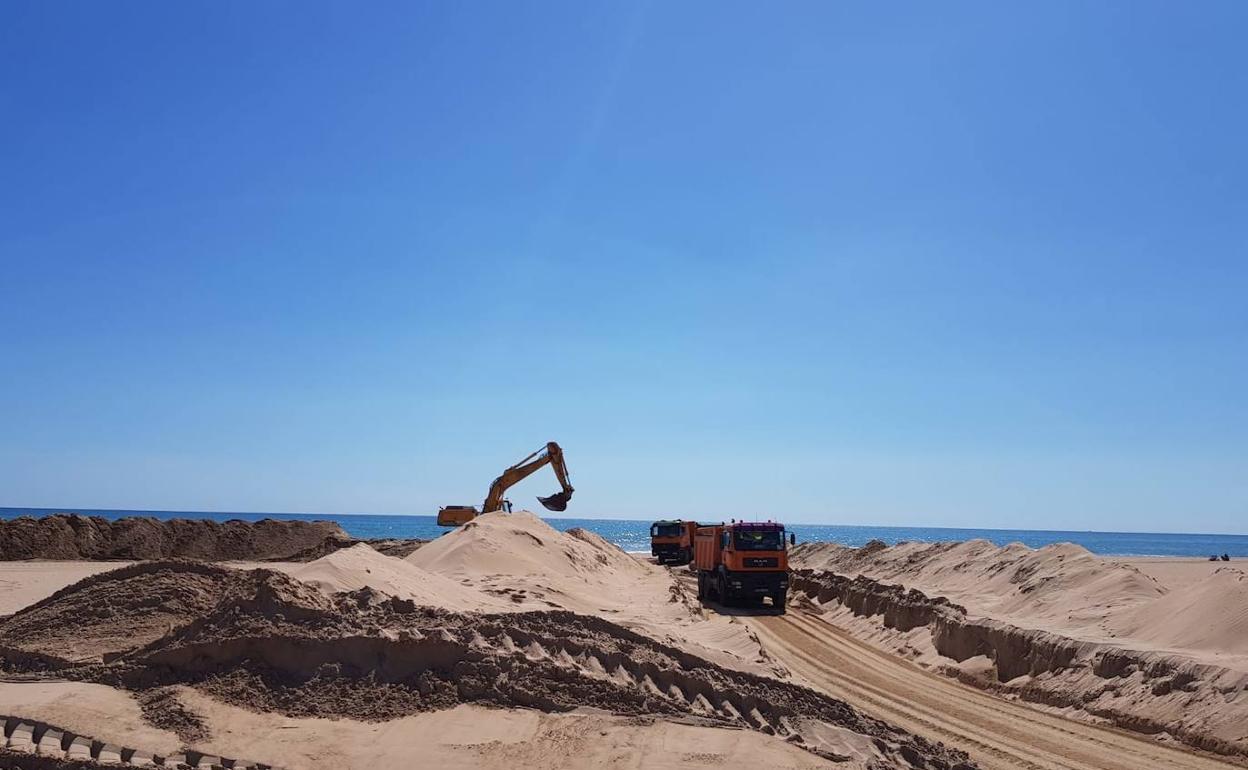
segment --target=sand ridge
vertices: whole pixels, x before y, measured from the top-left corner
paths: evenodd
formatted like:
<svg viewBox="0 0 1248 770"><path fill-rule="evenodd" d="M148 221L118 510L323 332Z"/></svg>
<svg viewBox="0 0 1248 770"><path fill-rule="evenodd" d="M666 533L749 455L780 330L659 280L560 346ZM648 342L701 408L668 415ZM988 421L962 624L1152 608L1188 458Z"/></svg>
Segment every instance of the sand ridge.
<svg viewBox="0 0 1248 770"><path fill-rule="evenodd" d="M0 521L0 561L30 559L63 559L122 560L188 558L207 560L284 559L324 545L326 541L350 540L336 522L264 519L255 522L232 520L222 522L206 519L157 519L153 517L127 517L116 520L76 514L54 514L37 518L26 516Z"/></svg>
<svg viewBox="0 0 1248 770"><path fill-rule="evenodd" d="M59 677L103 683L138 691L187 684L222 701L294 717L334 716L367 721L388 720L469 703L561 713L591 706L618 715L655 717L697 724L748 729L790 741L821 757L838 758L837 728L869 738L877 765L905 767L905 756L924 756L936 767L968 766L958 752L928 743L864 715L843 702L786 682L727 669L599 618L560 611L493 614L447 612L366 588L330 595L276 571L229 570L202 564L170 562L125 568L88 579L31 609L41 617L62 618L83 606L82 598L118 594L136 586L163 596L159 583L182 587L190 576L205 596L215 591L221 602L208 613L187 609L180 624L150 643L136 636L128 649L114 650L103 661L81 662L82 655L65 654L56 669ZM112 618L120 626L149 616L146 605L119 605ZM46 649L70 651L78 630L62 624L63 640L42 639Z"/></svg>
<svg viewBox="0 0 1248 770"><path fill-rule="evenodd" d="M609 761L601 746L583 744L577 731L589 729L649 766L706 767L736 755L711 752L646 753L647 737L683 735L714 747L725 727L756 737L732 742L761 766L786 766L798 747L812 764L834 758L853 768L974 766L963 757L870 717L836 697L842 692L922 736L1003 753L980 755L987 767L1008 756L1012 767L1126 767L1083 725L1044 723L1072 740L1033 748L1024 734L989 741L993 696L983 693L946 720L939 704L954 691L915 679L903 662L857 652L836 627L978 686L1092 718L1136 720L1133 729L1169 729L1185 740L1234 741L1245 688L1213 669L1181 665L1157 644L1148 658L1104 643L1155 631L1147 610L1171 602L1167 612L1193 627L1187 645L1205 644L1233 657L1238 632L1224 612L1242 586L1238 565L1195 566L1205 573L1179 584L1160 580L1147 569L1098 559L1074 546L999 548L983 541L853 549L817 544L796 549L794 562L830 566L859 579L800 577L823 603L795 595L789 616L751 618L702 607L693 596L688 568L659 568L582 529L562 533L531 513L485 515L400 558L346 540L306 563L210 564L177 561L139 564L88 578L0 621L0 665L12 672L50 671L77 687L91 681L138 694L147 708L176 715L156 722L180 731L188 748L310 767L330 756L338 766L370 767L368 757L401 757L407 744L395 725L409 725L448 766L499 767L526 760L559 767L569 748ZM447 714L490 714L490 725L512 725L495 743L439 742L451 729ZM252 751L264 738L237 740L251 723L299 725L308 743ZM1155 745L1124 735L1123 756L1154 756ZM1228 635L1215 641L1192 618L1215 621ZM1054 634L1055 627L1100 639L1082 643ZM325 731L352 736L350 747L327 744ZM1192 755L1175 767L1207 767L1209 762ZM20 694L7 714L27 719ZM888 574L896 589L868 575Z"/></svg>
<svg viewBox="0 0 1248 770"><path fill-rule="evenodd" d="M721 665L757 673L784 675L784 669L766 654L749 628L734 618L704 612L694 596L682 582L673 579L676 570L647 563L596 534L580 528L561 533L531 511L485 514L427 544L404 559L411 564L469 586L490 597L497 597L518 610L560 609L606 617L619 624L706 657Z"/></svg>
<svg viewBox="0 0 1248 770"><path fill-rule="evenodd" d="M358 543L350 547L339 550L305 564L283 565L282 570L296 579L319 587L329 593L352 591L367 587L422 605L465 611L478 610L504 610L516 603L488 595L460 582L421 567L410 561L381 554L365 543Z"/></svg>
<svg viewBox="0 0 1248 770"><path fill-rule="evenodd" d="M1246 583L1239 568L1211 563L1186 565L1203 574L1170 588L1131 564L1095 557L1070 543L1033 550L1017 544L999 548L983 541L965 543L901 544L891 549L877 542L857 550L829 543L797 548L793 560L800 565L821 565L828 570L798 570L793 585L816 600L821 616L836 626L919 663L994 692L1063 710L1067 716L1112 724L1232 756L1248 756L1248 671L1242 653Z"/></svg>
<svg viewBox="0 0 1248 770"><path fill-rule="evenodd" d="M797 546L792 555L793 566L868 577L919 589L932 596L943 596L964 606L969 613L1090 641L1105 641L1146 650L1171 652L1248 672L1248 585L1243 567L1219 562L1188 562L1186 572L1196 576L1167 585L1127 560L1097 557L1078 545L1063 542L1034 550L1016 542L1000 548L984 539L961 542L872 544L856 549L833 543L814 543Z"/></svg>
<svg viewBox="0 0 1248 770"><path fill-rule="evenodd" d="M0 652L12 666L20 661L26 668L54 668L107 658L160 638L236 597L255 593L257 583L278 574L265 570L242 571L202 562L185 560L142 562L88 577L0 621Z"/></svg>
<svg viewBox="0 0 1248 770"><path fill-rule="evenodd" d="M144 724L133 701L124 692L98 685L67 682L48 684L0 683L0 715L15 706L23 711L25 723L56 725L66 733L97 736L118 746L130 746L164 757L189 750L189 756L251 757L288 770L310 770L328 767L357 770L419 766L471 770L512 770L517 767L574 768L610 766L627 758L637 766L662 770L713 770L731 762L783 770L812 770L835 767L845 770L866 770L869 762L860 757L847 762L833 762L755 731L711 728L669 721L623 717L587 710L552 714L528 709L504 710L468 705L380 722L319 718L295 718L243 709L186 687L171 688L185 707L201 715L213 735L182 750L177 736ZM839 736L842 751L870 753L873 747L854 736ZM25 768L34 757L16 754L18 764ZM39 766L66 768L74 765L50 762Z"/></svg>

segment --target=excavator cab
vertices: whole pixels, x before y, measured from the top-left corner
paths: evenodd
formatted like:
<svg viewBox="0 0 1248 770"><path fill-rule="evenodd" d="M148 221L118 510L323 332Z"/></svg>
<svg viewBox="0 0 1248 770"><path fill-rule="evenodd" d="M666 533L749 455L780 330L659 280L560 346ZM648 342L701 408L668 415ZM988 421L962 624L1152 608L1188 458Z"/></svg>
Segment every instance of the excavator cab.
<svg viewBox="0 0 1248 770"><path fill-rule="evenodd" d="M440 526L459 526L470 521L478 515L478 511L474 506L458 505L452 505L439 508L437 516L437 524Z"/></svg>

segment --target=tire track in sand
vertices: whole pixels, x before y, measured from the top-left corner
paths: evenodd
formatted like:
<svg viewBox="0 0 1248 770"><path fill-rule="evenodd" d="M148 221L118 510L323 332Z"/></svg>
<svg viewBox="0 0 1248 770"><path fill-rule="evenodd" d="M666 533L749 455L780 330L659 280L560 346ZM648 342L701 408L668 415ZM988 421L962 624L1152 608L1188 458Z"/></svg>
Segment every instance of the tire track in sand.
<svg viewBox="0 0 1248 770"><path fill-rule="evenodd" d="M1171 768L1175 770L1228 770L1242 765L1168 747L1127 733L1056 716L975 689L870 646L815 615L792 608L786 616L740 617L756 630L768 652L817 687L846 700L877 716L928 738L965 749L985 767L1006 770L1141 770L1145 768Z"/></svg>

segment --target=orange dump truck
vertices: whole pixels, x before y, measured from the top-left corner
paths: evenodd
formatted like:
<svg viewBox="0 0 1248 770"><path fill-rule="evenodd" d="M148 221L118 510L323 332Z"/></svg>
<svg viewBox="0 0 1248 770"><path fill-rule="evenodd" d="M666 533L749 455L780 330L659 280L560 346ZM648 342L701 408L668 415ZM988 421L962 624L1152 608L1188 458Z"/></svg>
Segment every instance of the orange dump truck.
<svg viewBox="0 0 1248 770"><path fill-rule="evenodd" d="M791 534L787 541L784 525L771 522L735 522L730 524L704 525L697 528L694 540L694 568L698 574L698 599L714 599L725 605L756 602L770 596L774 608L784 611L788 585L787 546L796 541Z"/></svg>
<svg viewBox="0 0 1248 770"><path fill-rule="evenodd" d="M651 553L661 565L666 562L677 564L687 564L693 560L694 534L698 524L692 521L687 521L679 520L662 520L654 522L651 527Z"/></svg>

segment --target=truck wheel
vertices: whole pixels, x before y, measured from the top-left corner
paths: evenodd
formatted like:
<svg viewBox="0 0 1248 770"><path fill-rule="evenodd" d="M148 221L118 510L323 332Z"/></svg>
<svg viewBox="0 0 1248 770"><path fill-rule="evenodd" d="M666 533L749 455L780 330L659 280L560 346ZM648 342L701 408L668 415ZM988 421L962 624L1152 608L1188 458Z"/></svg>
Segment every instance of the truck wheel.
<svg viewBox="0 0 1248 770"><path fill-rule="evenodd" d="M772 598L773 604L773 608L779 613L784 613L786 606L786 592L782 591L774 594Z"/></svg>
<svg viewBox="0 0 1248 770"><path fill-rule="evenodd" d="M727 582L727 578L721 574L718 581L719 601L725 606L732 606L734 603L729 594Z"/></svg>
<svg viewBox="0 0 1248 770"><path fill-rule="evenodd" d="M700 572L697 577L697 597L699 601L705 600L706 596L705 580L703 575Z"/></svg>

